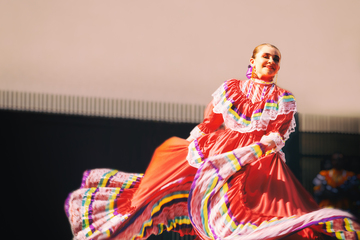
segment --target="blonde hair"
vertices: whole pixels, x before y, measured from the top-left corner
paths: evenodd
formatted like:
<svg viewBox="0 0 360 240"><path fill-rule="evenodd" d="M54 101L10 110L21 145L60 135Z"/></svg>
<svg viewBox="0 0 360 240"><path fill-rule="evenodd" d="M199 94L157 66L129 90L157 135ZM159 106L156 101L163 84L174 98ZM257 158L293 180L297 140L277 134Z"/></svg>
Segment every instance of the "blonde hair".
<svg viewBox="0 0 360 240"><path fill-rule="evenodd" d="M271 44L267 43L262 43L264 44L261 44L256 47L255 48L253 51L252 58L254 58L255 60L256 55L261 49L263 46L266 46L274 48L278 50L281 56L280 50L275 46Z"/></svg>

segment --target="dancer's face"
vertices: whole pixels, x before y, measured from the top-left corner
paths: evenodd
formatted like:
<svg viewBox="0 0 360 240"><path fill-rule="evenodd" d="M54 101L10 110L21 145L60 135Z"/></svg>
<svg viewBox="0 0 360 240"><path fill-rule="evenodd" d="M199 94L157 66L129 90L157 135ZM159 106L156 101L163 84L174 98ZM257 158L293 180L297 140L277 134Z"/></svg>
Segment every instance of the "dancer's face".
<svg viewBox="0 0 360 240"><path fill-rule="evenodd" d="M250 63L255 70L256 75L259 79L267 81L271 81L278 71L279 71L280 67L280 60L281 56L279 51L275 48L265 45L260 50L255 56L255 58L250 58Z"/></svg>

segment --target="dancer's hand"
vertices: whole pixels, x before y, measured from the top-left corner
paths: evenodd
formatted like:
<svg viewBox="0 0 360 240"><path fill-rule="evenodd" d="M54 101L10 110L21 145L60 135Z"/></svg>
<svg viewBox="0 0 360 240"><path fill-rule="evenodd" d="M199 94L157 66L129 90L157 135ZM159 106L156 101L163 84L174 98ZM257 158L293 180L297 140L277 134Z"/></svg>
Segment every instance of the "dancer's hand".
<svg viewBox="0 0 360 240"><path fill-rule="evenodd" d="M272 140L269 139L265 140L267 139L263 139L259 142L263 145L265 153L270 150L274 149L276 146L275 142Z"/></svg>

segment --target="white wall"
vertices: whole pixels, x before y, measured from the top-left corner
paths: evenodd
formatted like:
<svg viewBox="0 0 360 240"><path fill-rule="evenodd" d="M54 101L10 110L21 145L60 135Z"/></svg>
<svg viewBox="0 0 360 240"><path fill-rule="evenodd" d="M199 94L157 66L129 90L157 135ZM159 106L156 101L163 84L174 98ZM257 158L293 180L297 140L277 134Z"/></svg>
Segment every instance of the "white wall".
<svg viewBox="0 0 360 240"><path fill-rule="evenodd" d="M224 81L230 78L245 78L248 61L255 46L264 42L269 42L279 47L282 53L281 69L278 80L279 85L292 91L297 98L299 113L344 116L360 116L360 25L360 0L304 0L300 1L278 0L271 1L265 0L252 1L234 0L219 1L211 0L139 0L135 1L115 0L98 1L92 0L0 0L0 90L6 90L86 96L185 103L205 104L210 100L211 93Z"/></svg>

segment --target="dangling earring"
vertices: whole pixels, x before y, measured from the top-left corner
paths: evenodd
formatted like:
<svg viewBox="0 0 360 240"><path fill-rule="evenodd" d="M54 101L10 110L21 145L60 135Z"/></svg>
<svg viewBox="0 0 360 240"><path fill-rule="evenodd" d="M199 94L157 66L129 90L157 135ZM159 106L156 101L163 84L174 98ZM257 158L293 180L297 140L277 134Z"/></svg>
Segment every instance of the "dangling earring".
<svg viewBox="0 0 360 240"><path fill-rule="evenodd" d="M255 67L256 66L252 67L251 78L252 79L254 79L256 75L255 72Z"/></svg>
<svg viewBox="0 0 360 240"><path fill-rule="evenodd" d="M251 78L252 74L252 66L250 65L248 65L248 69L246 73L246 76L249 80Z"/></svg>

